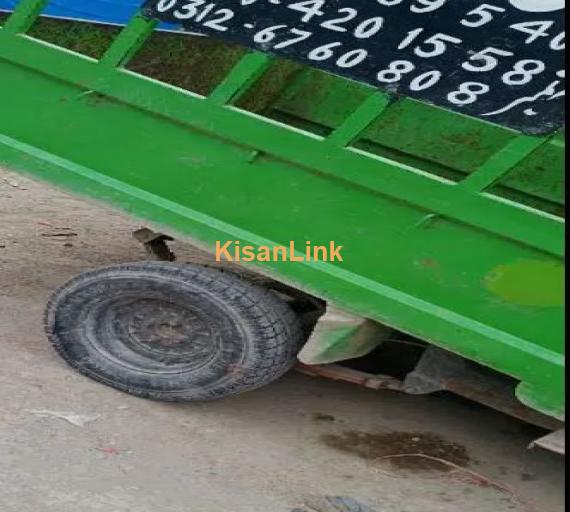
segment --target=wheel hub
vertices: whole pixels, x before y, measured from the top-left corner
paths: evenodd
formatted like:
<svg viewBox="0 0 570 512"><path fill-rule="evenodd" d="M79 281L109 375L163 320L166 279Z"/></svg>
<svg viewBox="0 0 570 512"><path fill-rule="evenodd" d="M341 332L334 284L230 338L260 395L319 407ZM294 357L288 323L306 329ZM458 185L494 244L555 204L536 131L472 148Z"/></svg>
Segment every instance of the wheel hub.
<svg viewBox="0 0 570 512"><path fill-rule="evenodd" d="M99 341L106 337L96 335L92 336L92 342L105 352L124 361L129 361L132 366L144 370L151 370L156 362L170 364L172 369L197 368L207 364L215 358L220 349L218 334L200 311L185 304L166 300L162 298L141 298L125 295L105 301L96 314L98 327L107 331L115 342L102 345Z"/></svg>
<svg viewBox="0 0 570 512"><path fill-rule="evenodd" d="M137 310L134 314L126 310L122 315L131 339L136 344L144 349L169 355L187 356L195 360L208 355L212 350L212 330L199 314L179 305L158 300L141 300L130 306L129 310Z"/></svg>

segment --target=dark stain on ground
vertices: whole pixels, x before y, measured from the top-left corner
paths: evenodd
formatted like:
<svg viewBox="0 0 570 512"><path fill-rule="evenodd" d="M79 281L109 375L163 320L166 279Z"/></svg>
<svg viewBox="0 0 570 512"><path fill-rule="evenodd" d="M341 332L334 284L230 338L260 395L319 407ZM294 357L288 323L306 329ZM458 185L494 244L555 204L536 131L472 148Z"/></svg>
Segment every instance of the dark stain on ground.
<svg viewBox="0 0 570 512"><path fill-rule="evenodd" d="M465 447L459 444L451 442L436 434L425 432L393 432L376 434L356 431L347 431L341 434L335 434L323 435L321 439L327 445L338 450L355 455L366 460L389 462L393 467L404 470L449 472L455 470L454 465L464 467L470 462L470 457ZM440 459L446 463L434 459Z"/></svg>
<svg viewBox="0 0 570 512"><path fill-rule="evenodd" d="M331 423L336 421L335 417L331 415L317 412L318 413L313 413L312 417L313 421L318 422L327 422Z"/></svg>

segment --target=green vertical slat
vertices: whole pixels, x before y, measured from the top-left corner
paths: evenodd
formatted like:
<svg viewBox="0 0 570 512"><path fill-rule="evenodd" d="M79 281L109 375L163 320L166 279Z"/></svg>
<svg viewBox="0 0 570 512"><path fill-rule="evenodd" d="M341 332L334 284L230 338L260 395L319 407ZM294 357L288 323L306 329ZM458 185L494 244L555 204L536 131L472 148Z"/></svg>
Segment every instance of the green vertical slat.
<svg viewBox="0 0 570 512"><path fill-rule="evenodd" d="M457 186L463 189L474 192L482 192L490 187L503 177L507 175L512 169L549 140L548 138L521 135L511 140L504 148L497 152L468 177Z"/></svg>
<svg viewBox="0 0 570 512"><path fill-rule="evenodd" d="M101 65L109 67L118 67L127 63L141 47L152 33L157 25L157 21L145 18L137 14L120 33L99 61Z"/></svg>
<svg viewBox="0 0 570 512"><path fill-rule="evenodd" d="M209 100L217 104L228 104L240 97L269 67L274 60L269 56L258 52L248 54L241 59L234 67L227 76L212 92L208 97Z"/></svg>
<svg viewBox="0 0 570 512"><path fill-rule="evenodd" d="M388 94L381 92L376 92L368 98L326 139L328 143L344 147L349 145L381 115L391 103L391 99Z"/></svg>
<svg viewBox="0 0 570 512"><path fill-rule="evenodd" d="M11 33L22 33L27 32L44 9L48 2L48 0L21 0L13 13L6 22L2 30Z"/></svg>

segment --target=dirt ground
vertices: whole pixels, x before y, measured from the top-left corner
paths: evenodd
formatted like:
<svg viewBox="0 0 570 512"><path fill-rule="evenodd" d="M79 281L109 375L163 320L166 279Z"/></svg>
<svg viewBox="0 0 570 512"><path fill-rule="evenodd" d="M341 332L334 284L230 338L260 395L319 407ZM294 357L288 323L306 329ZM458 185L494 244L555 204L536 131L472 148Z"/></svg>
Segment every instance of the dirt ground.
<svg viewBox="0 0 570 512"><path fill-rule="evenodd" d="M93 382L72 372L49 347L42 332L42 312L50 292L76 273L104 265L147 258L143 249L132 239L131 232L141 226L135 220L0 170L0 489L1 512L246 512L337 511L317 504L320 496L349 496L378 512L557 512L563 510L563 459L545 451L525 449L538 431L501 414L449 396L417 397L366 390L352 385L314 379L293 372L268 388L232 399L195 405L163 404L134 398ZM458 467L402 464L373 452L397 440L397 451L411 452L414 443L437 445L434 453L451 454ZM193 252L177 246L184 260L192 259Z"/></svg>

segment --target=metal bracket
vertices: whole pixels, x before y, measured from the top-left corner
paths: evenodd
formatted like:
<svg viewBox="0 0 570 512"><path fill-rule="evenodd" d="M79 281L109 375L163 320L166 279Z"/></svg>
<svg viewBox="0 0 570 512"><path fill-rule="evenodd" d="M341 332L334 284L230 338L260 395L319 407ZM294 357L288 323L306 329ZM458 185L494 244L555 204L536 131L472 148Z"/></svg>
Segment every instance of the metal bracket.
<svg viewBox="0 0 570 512"><path fill-rule="evenodd" d="M495 409L528 422L550 430L560 429L563 425L560 421L552 417L544 415L527 407L516 398L515 389L519 382L517 380L457 355L434 346L430 346L426 350L413 372L409 373L404 381L403 391L409 394L423 395L441 391L448 391Z"/></svg>
<svg viewBox="0 0 570 512"><path fill-rule="evenodd" d="M148 254L158 261L168 261L172 262L176 260L176 256L170 249L167 242L175 240L171 237L151 230L147 228L141 228L133 233L133 237L138 241L143 244Z"/></svg>

